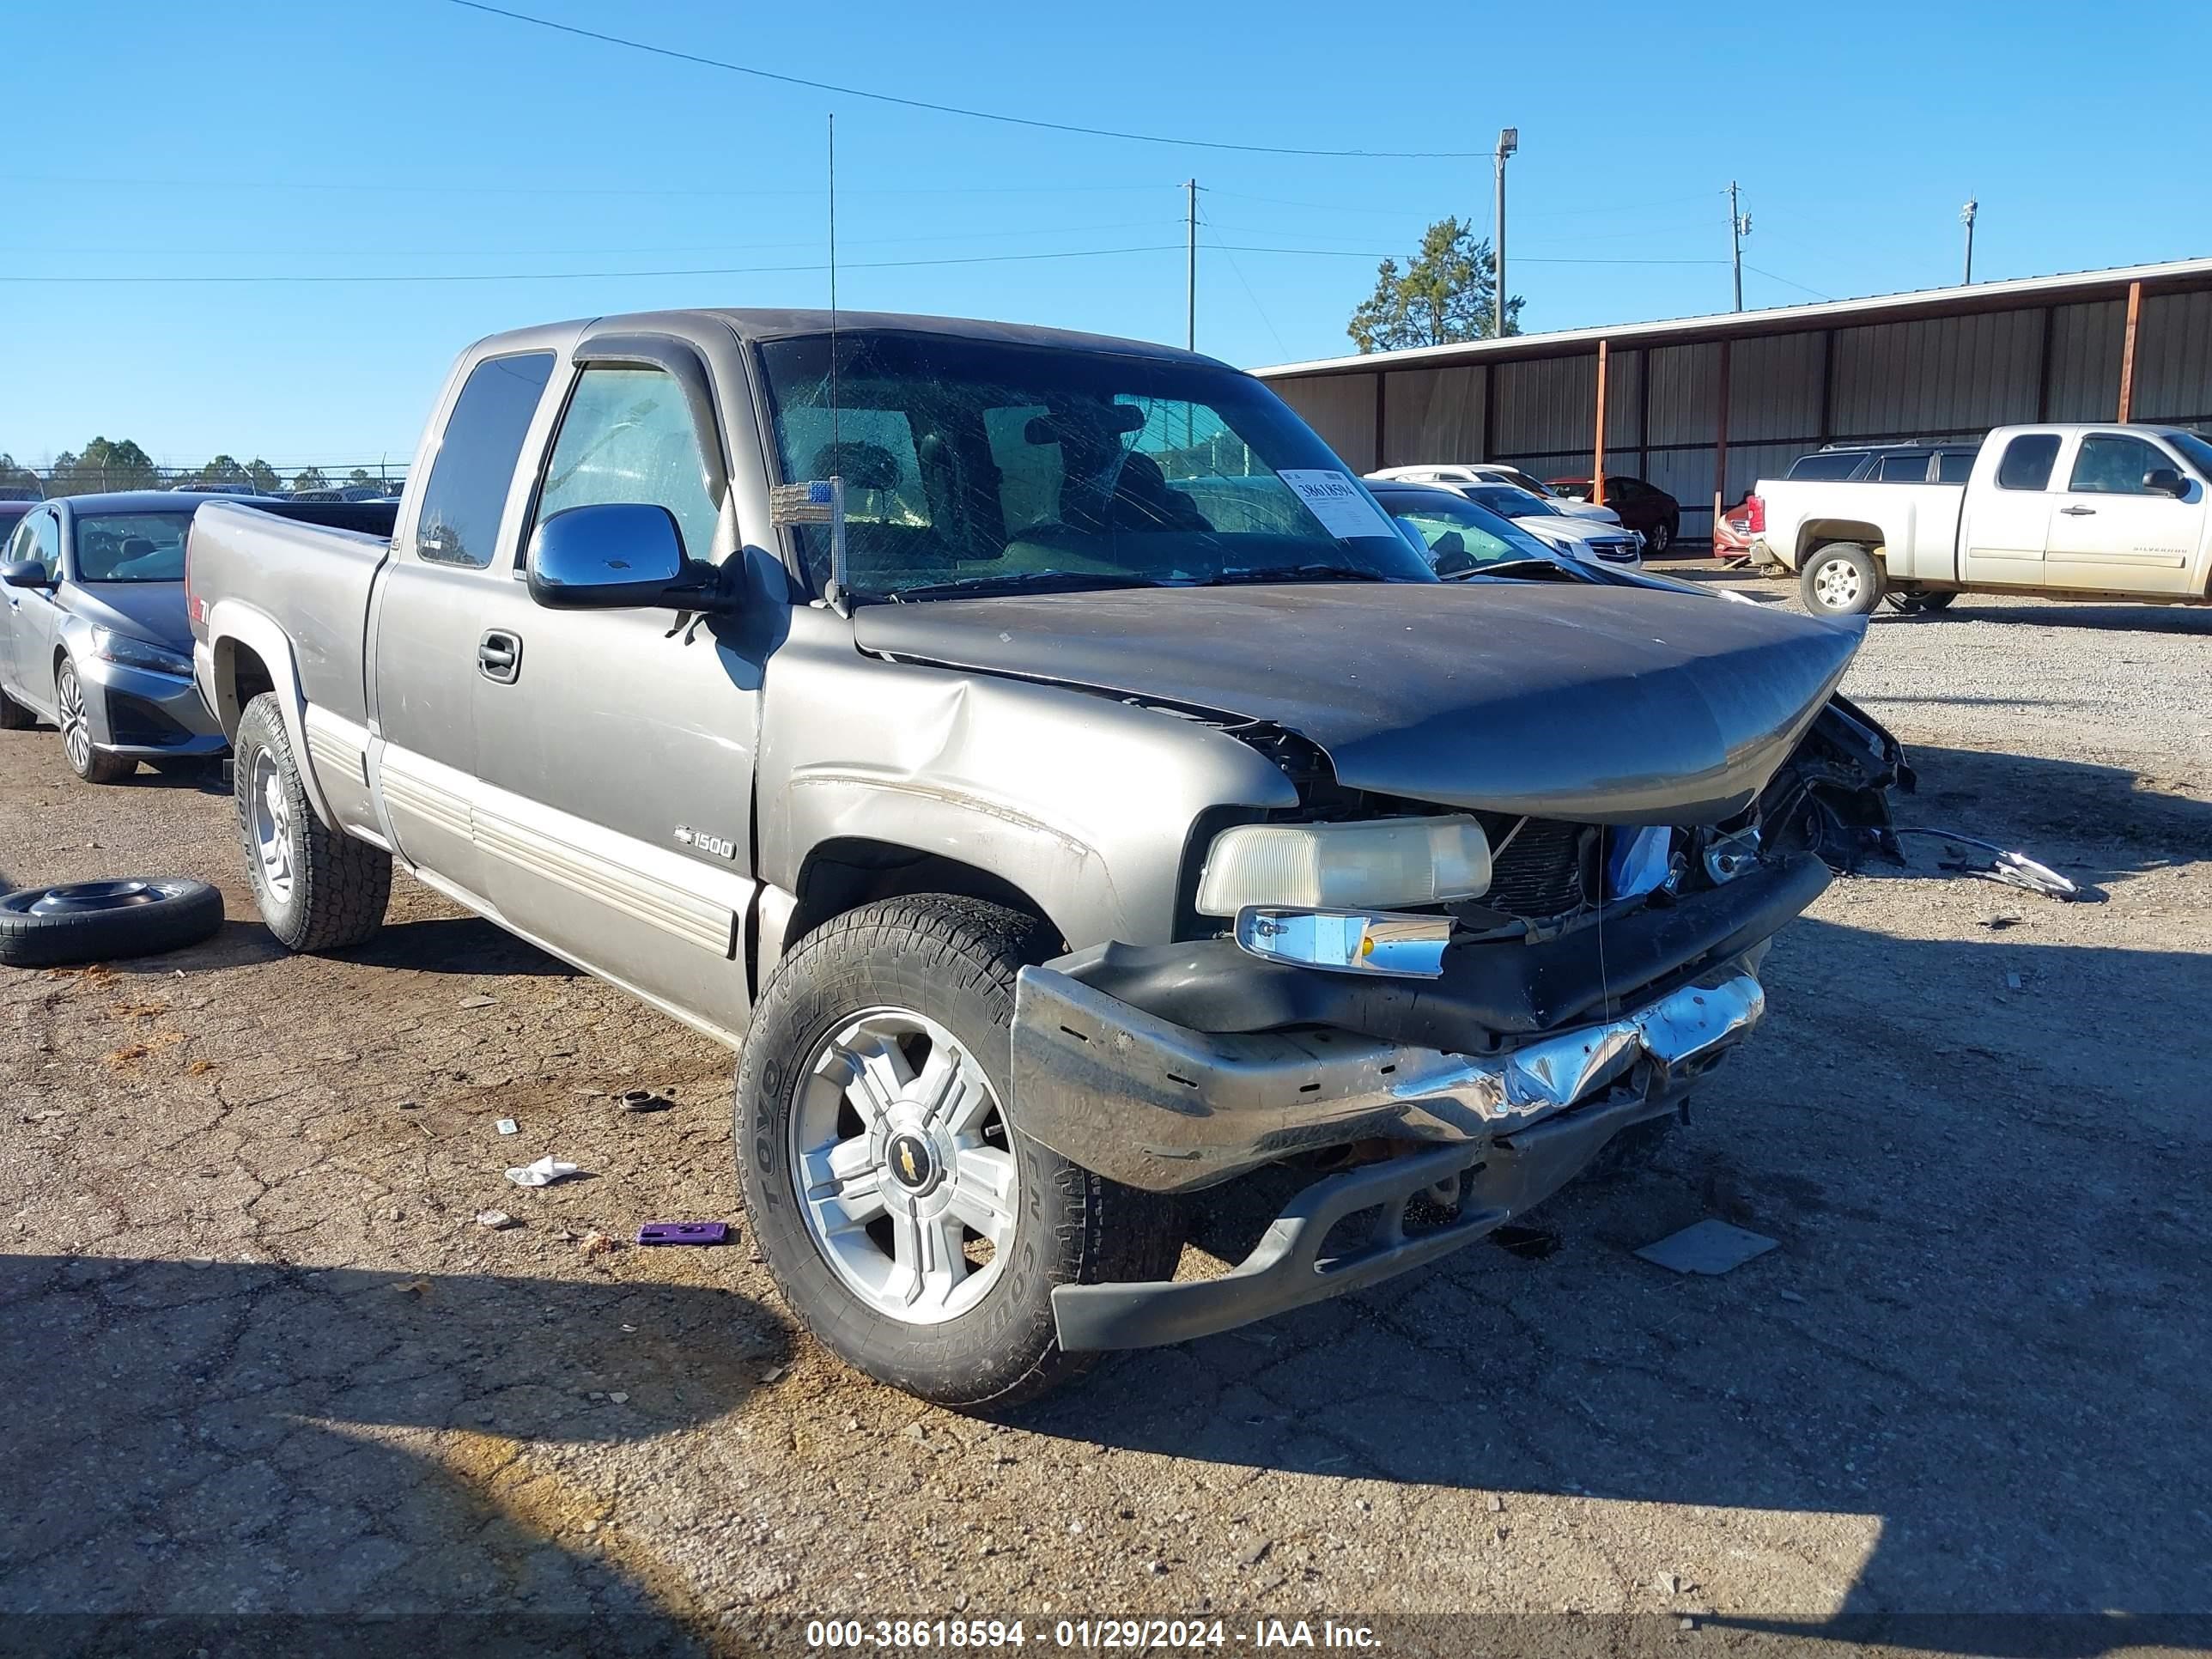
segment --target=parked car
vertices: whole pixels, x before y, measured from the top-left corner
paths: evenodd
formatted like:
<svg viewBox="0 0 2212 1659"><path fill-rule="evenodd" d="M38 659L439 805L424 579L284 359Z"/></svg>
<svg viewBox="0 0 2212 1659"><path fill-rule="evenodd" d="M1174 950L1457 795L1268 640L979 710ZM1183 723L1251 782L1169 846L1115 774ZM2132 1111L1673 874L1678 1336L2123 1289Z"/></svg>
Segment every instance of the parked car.
<svg viewBox="0 0 2212 1659"><path fill-rule="evenodd" d="M44 489L34 483L29 484L0 485L0 505L36 502L44 499Z"/></svg>
<svg viewBox="0 0 2212 1659"><path fill-rule="evenodd" d="M2066 424L1999 428L1982 442L1965 483L1761 480L1750 502L1754 551L1798 573L1808 608L1834 616L1866 614L1887 596L1897 608L1932 612L1948 607L1960 592L2005 592L2057 597L2130 598L2182 604L2212 599L2212 522L2207 515L2208 481L2212 481L2212 443L2185 429L2142 425Z"/></svg>
<svg viewBox="0 0 2212 1659"><path fill-rule="evenodd" d="M1572 515L1546 496L1533 494L1516 485L1491 482L1443 482L1432 487L1446 489L1512 521L1558 551L1571 556L1632 566L1641 563L1641 539L1634 532L1611 527L1584 515Z"/></svg>
<svg viewBox="0 0 2212 1659"><path fill-rule="evenodd" d="M1679 538L1681 507L1676 498L1641 479L1626 475L1608 474L1604 477L1603 505L1613 511L1623 526L1639 533L1644 538L1644 551L1650 556L1663 556ZM1550 487L1558 495L1588 502L1592 495L1591 480L1587 476L1549 480Z"/></svg>
<svg viewBox="0 0 2212 1659"><path fill-rule="evenodd" d="M1879 444L1832 444L1795 459L1785 476L1793 481L1965 483L1978 447L1976 444L1882 443Z"/></svg>
<svg viewBox="0 0 2212 1659"><path fill-rule="evenodd" d="M36 504L36 500L27 499L0 499L0 547L4 547L15 527Z"/></svg>
<svg viewBox="0 0 2212 1659"><path fill-rule="evenodd" d="M58 726L68 763L80 777L94 783L118 782L146 760L162 766L196 763L224 750L225 739L194 689L183 598L185 541L193 509L168 492L131 492L66 497L39 505L15 526L0 567L0 726L20 729L42 719Z"/></svg>
<svg viewBox="0 0 2212 1659"><path fill-rule="evenodd" d="M1716 528L1713 543L1713 554L1717 558L1747 558L1752 556L1753 536L1750 527L1753 515L1752 497L1749 491L1742 500L1722 514Z"/></svg>
<svg viewBox="0 0 2212 1659"><path fill-rule="evenodd" d="M1626 1133L1646 1136L1761 1016L1763 942L1825 888L1824 823L1878 827L1902 755L1829 699L1863 630L1756 608L1550 582L1439 583L1370 492L1271 391L1219 362L1165 348L988 323L790 310L612 317L495 335L462 354L434 411L391 539L289 524L246 505L207 505L193 531L189 600L200 688L232 738L248 877L270 931L297 951L359 944L381 924L393 866L738 1049L737 1146L750 1233L796 1314L851 1364L928 1399L995 1408L1042 1391L1097 1351L1184 1340L1382 1279L1470 1242L1554 1190ZM1175 1280L1190 1206L1227 1184L1286 1178L1297 1194L1231 1274Z"/></svg>
<svg viewBox="0 0 2212 1659"><path fill-rule="evenodd" d="M1504 463L1486 463L1411 465L1386 468L1366 475L1369 479L1434 483L1449 487L1473 484L1509 484L1549 502L1556 511L1570 516L1588 518L1618 527L1623 521L1613 507L1563 494L1523 470Z"/></svg>
<svg viewBox="0 0 2212 1659"><path fill-rule="evenodd" d="M1434 486L1385 483L1374 487L1376 498L1420 548L1442 580L1462 580L1477 577L1522 580L1565 580L1593 586L1629 586L1752 604L1759 603L1737 591L1659 575L1639 568L1594 562L1562 554L1504 519L1448 490Z"/></svg>

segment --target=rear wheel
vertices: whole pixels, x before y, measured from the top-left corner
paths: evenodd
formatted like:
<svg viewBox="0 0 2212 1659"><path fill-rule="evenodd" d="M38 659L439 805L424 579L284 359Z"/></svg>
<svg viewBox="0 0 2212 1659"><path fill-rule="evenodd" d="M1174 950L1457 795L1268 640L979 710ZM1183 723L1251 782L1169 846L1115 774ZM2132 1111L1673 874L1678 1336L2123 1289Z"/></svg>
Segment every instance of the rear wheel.
<svg viewBox="0 0 2212 1659"><path fill-rule="evenodd" d="M73 663L64 659L58 667L56 687L58 721L67 760L78 776L88 782L104 785L120 781L137 773L137 761L102 752L94 746L84 689Z"/></svg>
<svg viewBox="0 0 2212 1659"><path fill-rule="evenodd" d="M295 951L322 951L362 944L380 929L388 902L392 875L391 855L322 823L309 803L276 694L264 693L249 702L235 738L234 795L252 884L264 923L279 940Z"/></svg>
<svg viewBox="0 0 2212 1659"><path fill-rule="evenodd" d="M1664 556L1673 544L1676 535L1676 527L1671 521L1662 520L1652 526L1645 534L1647 556Z"/></svg>
<svg viewBox="0 0 2212 1659"><path fill-rule="evenodd" d="M769 978L743 1051L738 1076L736 1128L747 1215L784 1298L813 1334L848 1363L894 1387L946 1406L999 1410L1038 1395L1082 1370L1091 1358L1060 1351L1050 1298L1059 1284L1164 1279L1172 1273L1182 1243L1167 1201L1105 1181L1025 1137L1010 1085L1010 1040L1017 972L1048 950L1040 923L1018 911L971 898L922 895L878 902L834 920L800 942Z"/></svg>
<svg viewBox="0 0 2212 1659"><path fill-rule="evenodd" d="M1807 558L1801 571L1801 594L1808 608L1815 613L1832 617L1863 616L1870 612L1881 599L1885 580L1880 566L1866 546L1840 542L1822 545Z"/></svg>

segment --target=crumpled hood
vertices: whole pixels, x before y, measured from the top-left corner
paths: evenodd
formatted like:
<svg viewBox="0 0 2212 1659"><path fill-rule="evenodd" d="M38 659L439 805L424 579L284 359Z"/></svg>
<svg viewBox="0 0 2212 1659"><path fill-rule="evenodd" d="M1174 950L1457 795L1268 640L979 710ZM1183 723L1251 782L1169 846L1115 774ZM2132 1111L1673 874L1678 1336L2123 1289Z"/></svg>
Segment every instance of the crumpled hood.
<svg viewBox="0 0 2212 1659"><path fill-rule="evenodd" d="M1716 823L1743 811L1786 757L1843 676L1864 627L1637 588L1499 584L1317 584L1119 591L865 605L854 617L860 647L881 656L1030 678L1273 722L1316 744L1346 787L1415 799L1586 823Z"/></svg>
<svg viewBox="0 0 2212 1659"><path fill-rule="evenodd" d="M89 623L189 654L192 647L182 581L170 582L107 582L70 585L63 592L63 608Z"/></svg>

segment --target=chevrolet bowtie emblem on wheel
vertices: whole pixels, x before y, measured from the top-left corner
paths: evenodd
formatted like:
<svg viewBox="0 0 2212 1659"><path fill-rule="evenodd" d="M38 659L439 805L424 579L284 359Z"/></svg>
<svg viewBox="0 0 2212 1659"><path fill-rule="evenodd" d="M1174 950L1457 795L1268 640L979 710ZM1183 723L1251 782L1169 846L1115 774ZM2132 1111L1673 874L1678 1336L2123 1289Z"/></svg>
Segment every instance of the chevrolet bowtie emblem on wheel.
<svg viewBox="0 0 2212 1659"><path fill-rule="evenodd" d="M920 1172L912 1146L908 1144L901 1146L898 1150L902 1170L906 1180L910 1183L918 1182Z"/></svg>

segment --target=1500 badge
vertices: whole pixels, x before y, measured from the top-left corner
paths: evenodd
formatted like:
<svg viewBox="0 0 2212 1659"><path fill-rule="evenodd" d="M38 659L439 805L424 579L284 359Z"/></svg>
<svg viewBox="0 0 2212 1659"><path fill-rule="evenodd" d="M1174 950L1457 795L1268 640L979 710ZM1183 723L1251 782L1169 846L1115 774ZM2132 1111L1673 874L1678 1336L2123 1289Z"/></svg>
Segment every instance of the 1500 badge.
<svg viewBox="0 0 2212 1659"><path fill-rule="evenodd" d="M696 831L688 826L678 825L673 832L675 840L680 844L709 853L726 859L734 859L736 848L732 841L701 831Z"/></svg>

